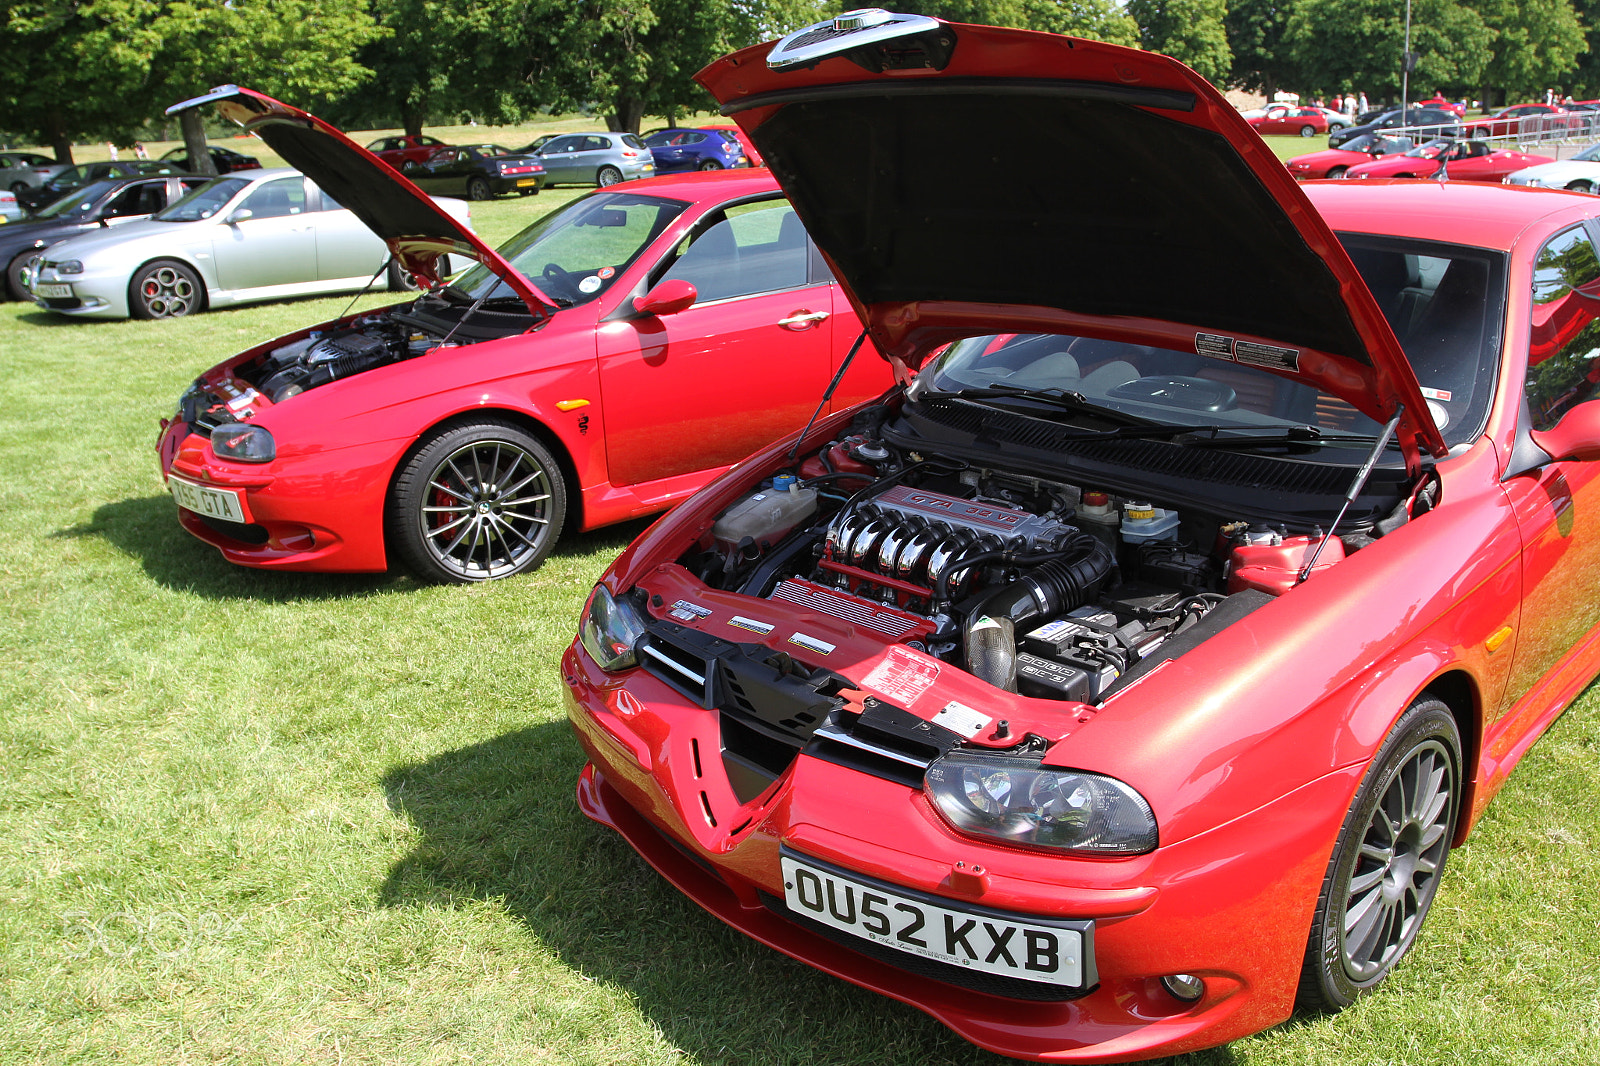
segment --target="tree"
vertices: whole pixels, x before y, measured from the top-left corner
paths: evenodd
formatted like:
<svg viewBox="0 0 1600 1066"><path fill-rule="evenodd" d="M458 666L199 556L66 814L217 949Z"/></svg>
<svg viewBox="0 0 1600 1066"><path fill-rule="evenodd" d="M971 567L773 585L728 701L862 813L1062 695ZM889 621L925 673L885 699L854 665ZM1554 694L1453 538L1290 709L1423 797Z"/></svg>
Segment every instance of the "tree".
<svg viewBox="0 0 1600 1066"><path fill-rule="evenodd" d="M1225 25L1226 0L1128 0L1127 12L1139 26L1143 48L1172 56L1214 83L1225 84L1232 68L1232 57Z"/></svg>
<svg viewBox="0 0 1600 1066"><path fill-rule="evenodd" d="M1231 81L1236 86L1265 95L1270 100L1278 89L1285 85L1305 88L1298 63L1292 57L1284 39L1289 12L1295 0L1230 0L1224 22L1232 58Z"/></svg>
<svg viewBox="0 0 1600 1066"><path fill-rule="evenodd" d="M1574 0L1580 20L1585 29L1587 50L1575 62L1569 90L1576 98L1585 99L1600 96L1600 0Z"/></svg>
<svg viewBox="0 0 1600 1066"><path fill-rule="evenodd" d="M1290 12L1283 39L1293 60L1300 66L1300 75L1311 85L1333 88L1343 87L1377 95L1399 95L1405 32L1405 6L1390 0L1296 0ZM1411 45L1420 58L1409 82L1415 87L1466 86L1477 84L1492 48L1494 34L1475 11L1449 0L1412 0Z"/></svg>
<svg viewBox="0 0 1600 1066"><path fill-rule="evenodd" d="M1578 56L1588 49L1580 19L1569 0L1462 0L1482 17L1485 24L1496 33L1492 56L1482 74L1482 99L1487 109L1492 86L1515 98L1541 97L1546 88L1562 85L1576 69Z"/></svg>

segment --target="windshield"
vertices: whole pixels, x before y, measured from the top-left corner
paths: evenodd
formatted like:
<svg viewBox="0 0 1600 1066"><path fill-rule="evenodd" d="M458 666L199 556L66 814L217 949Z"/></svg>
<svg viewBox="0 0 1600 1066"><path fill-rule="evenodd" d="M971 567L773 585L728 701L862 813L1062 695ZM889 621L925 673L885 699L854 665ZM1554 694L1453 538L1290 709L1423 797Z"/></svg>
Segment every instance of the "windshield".
<svg viewBox="0 0 1600 1066"><path fill-rule="evenodd" d="M606 291L688 205L684 202L624 192L602 192L580 199L533 224L498 249L499 253L561 307L590 301ZM454 281L452 287L476 299L516 298L512 288L482 264L474 266Z"/></svg>
<svg viewBox="0 0 1600 1066"><path fill-rule="evenodd" d="M1095 406L1160 425L1217 426L1222 435L1309 428L1325 436L1375 436L1382 428L1343 399L1302 382L1252 366L1195 353L1078 336L1015 334L969 338L952 344L913 384L910 398L971 389L1059 391L1076 394ZM1474 440L1484 425L1497 371L1505 286L1504 255L1485 250L1365 235L1340 234L1340 238L1385 313L1415 371L1434 420L1451 447Z"/></svg>
<svg viewBox="0 0 1600 1066"><path fill-rule="evenodd" d="M1404 153L1407 157L1422 158L1434 158L1451 146L1452 142L1444 140L1435 140L1419 146Z"/></svg>
<svg viewBox="0 0 1600 1066"><path fill-rule="evenodd" d="M1574 160L1590 162L1596 161L1600 161L1600 143L1597 143L1571 157Z"/></svg>
<svg viewBox="0 0 1600 1066"><path fill-rule="evenodd" d="M103 181L92 183L51 203L36 213L33 220L69 219L82 215L92 210L97 200L113 186L114 182Z"/></svg>
<svg viewBox="0 0 1600 1066"><path fill-rule="evenodd" d="M241 191L250 184L246 179L221 178L196 188L160 212L152 216L154 220L170 222L192 222L211 217L219 211Z"/></svg>

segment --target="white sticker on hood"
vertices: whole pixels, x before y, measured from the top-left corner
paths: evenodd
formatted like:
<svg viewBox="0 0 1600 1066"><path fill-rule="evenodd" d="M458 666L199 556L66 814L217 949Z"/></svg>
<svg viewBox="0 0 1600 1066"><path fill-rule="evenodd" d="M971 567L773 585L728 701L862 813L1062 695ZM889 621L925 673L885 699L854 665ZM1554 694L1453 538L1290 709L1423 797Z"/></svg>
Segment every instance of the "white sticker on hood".
<svg viewBox="0 0 1600 1066"><path fill-rule="evenodd" d="M941 672L937 660L916 655L908 649L897 645L890 647L884 659L862 679L862 684L878 692L888 699L905 706L911 705L934 684Z"/></svg>
<svg viewBox="0 0 1600 1066"><path fill-rule="evenodd" d="M951 730L969 739L986 729L993 719L968 706L952 700L930 719L935 724Z"/></svg>
<svg viewBox="0 0 1600 1066"><path fill-rule="evenodd" d="M788 638L789 642L822 655L828 655L837 649L835 645L800 632L796 632Z"/></svg>

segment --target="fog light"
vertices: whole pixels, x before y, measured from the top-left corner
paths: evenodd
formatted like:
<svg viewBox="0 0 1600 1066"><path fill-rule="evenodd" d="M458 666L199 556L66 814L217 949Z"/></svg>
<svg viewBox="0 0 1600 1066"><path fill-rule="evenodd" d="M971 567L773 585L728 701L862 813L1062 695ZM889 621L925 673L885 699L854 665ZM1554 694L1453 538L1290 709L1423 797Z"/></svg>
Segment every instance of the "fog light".
<svg viewBox="0 0 1600 1066"><path fill-rule="evenodd" d="M1196 976L1187 974L1163 975L1161 982L1165 989L1176 998L1185 1002L1194 1002L1202 996L1205 990L1205 986L1203 980Z"/></svg>

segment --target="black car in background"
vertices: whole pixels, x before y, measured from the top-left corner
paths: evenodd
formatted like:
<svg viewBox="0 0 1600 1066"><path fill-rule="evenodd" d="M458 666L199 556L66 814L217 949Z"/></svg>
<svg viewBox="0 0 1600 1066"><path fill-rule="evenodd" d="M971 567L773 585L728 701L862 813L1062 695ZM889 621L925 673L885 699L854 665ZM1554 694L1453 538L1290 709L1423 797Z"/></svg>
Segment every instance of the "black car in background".
<svg viewBox="0 0 1600 1066"><path fill-rule="evenodd" d="M0 226L0 264L4 264L4 289L12 299L25 300L30 298L23 288L20 274L30 260L50 246L87 231L147 217L172 203L192 189L212 180L208 177L192 175L157 175L129 177L115 176L90 183L55 200L30 219Z"/></svg>
<svg viewBox="0 0 1600 1066"><path fill-rule="evenodd" d="M1460 117L1452 112L1435 108L1412 107L1407 109L1396 108L1385 112L1374 120L1329 133L1329 148L1337 148L1353 138L1366 133L1383 132L1400 128L1419 129L1419 133L1409 134L1418 143L1440 137L1458 138L1464 136Z"/></svg>
<svg viewBox="0 0 1600 1066"><path fill-rule="evenodd" d="M96 162L72 166L62 170L37 187L17 191L18 202L31 213L36 213L39 209L92 182L142 175L154 176L187 173L185 169L170 162L162 161L129 160Z"/></svg>
<svg viewBox="0 0 1600 1066"><path fill-rule="evenodd" d="M261 164L258 159L223 147L208 145L208 152L220 175L242 170L261 169ZM184 146L178 146L160 156L161 161L171 163L183 172L191 172L195 169L190 164L189 154Z"/></svg>
<svg viewBox="0 0 1600 1066"><path fill-rule="evenodd" d="M486 200L497 194L513 192L526 196L536 194L545 182L545 169L536 155L493 144L445 146L437 149L422 163L406 163L402 173L420 188L433 195L460 196L470 200Z"/></svg>

